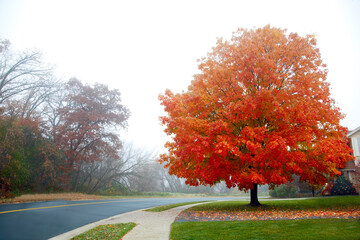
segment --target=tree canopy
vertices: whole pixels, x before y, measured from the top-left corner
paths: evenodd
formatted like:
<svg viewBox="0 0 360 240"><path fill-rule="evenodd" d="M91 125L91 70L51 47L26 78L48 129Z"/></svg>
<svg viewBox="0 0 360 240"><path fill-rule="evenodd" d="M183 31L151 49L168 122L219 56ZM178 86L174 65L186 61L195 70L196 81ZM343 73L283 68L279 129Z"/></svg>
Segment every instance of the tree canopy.
<svg viewBox="0 0 360 240"><path fill-rule="evenodd" d="M59 117L59 123L54 128L53 134L55 143L59 148L63 150L67 158L69 170L71 169L76 171L76 176L79 175L81 168L84 163L91 163L95 161L101 161L105 158L110 158L119 159L118 152L121 147L121 143L118 135L113 131L116 126L126 127L128 118L130 114L129 110L121 103L120 92L117 90L109 90L107 86L102 84L95 84L94 86L84 85L78 80L74 78L69 80L66 86L67 94L64 100L65 106L58 109ZM77 190L78 176L74 180L75 190Z"/></svg>
<svg viewBox="0 0 360 240"><path fill-rule="evenodd" d="M228 187L236 187L247 190L256 188L258 184L279 185L293 180L293 175L298 175L302 181L307 181L311 184L324 184L327 177L340 174L337 168L344 167L345 162L351 159L350 150L347 144L347 128L340 126L340 120L344 117L330 95L329 84L326 80L328 70L322 60L313 35L302 36L269 26L256 29L240 29L234 33L230 41L219 39L212 52L200 60L199 69L187 91L175 95L169 89L159 97L167 115L160 118L167 134L173 139L165 144L169 152L161 156L161 162L165 162L170 173L186 179L189 185L211 185L224 180Z"/></svg>

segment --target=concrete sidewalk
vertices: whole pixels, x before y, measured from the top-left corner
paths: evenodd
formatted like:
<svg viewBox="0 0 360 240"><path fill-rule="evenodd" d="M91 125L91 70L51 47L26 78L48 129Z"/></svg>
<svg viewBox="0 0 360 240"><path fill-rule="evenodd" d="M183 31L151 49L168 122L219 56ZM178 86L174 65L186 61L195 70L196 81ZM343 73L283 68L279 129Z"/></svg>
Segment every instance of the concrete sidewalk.
<svg viewBox="0 0 360 240"><path fill-rule="evenodd" d="M199 204L194 204L182 206L165 211L161 212L148 212L141 210L131 212L119 215L90 224L84 226L66 233L65 233L50 239L53 240L65 240L70 239L75 236L95 227L99 225L111 224L120 223L135 222L137 226L131 230L128 234L123 237L123 240L164 240L168 240L170 232L170 227L173 222L178 214L182 211L193 206L197 205L202 203L197 203Z"/></svg>

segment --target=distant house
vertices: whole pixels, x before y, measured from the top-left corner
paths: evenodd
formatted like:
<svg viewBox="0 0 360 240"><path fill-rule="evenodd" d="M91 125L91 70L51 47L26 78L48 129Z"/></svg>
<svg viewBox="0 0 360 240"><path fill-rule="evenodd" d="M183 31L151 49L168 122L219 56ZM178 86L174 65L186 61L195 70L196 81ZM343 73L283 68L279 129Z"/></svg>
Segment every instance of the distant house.
<svg viewBox="0 0 360 240"><path fill-rule="evenodd" d="M359 180L360 172L360 127L359 127L354 130L349 132L348 134L349 144L353 151L353 155L355 158L355 160L347 162L345 168L341 169L340 171L349 178L349 179L354 185L357 189L357 191L359 191L360 183L360 178Z"/></svg>

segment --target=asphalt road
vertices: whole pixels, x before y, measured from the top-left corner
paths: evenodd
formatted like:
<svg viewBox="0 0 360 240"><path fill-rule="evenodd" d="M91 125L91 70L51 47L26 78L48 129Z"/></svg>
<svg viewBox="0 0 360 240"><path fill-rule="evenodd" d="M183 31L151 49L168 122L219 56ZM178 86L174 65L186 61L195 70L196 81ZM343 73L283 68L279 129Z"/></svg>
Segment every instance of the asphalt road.
<svg viewBox="0 0 360 240"><path fill-rule="evenodd" d="M0 205L0 240L11 240L15 239L20 240L32 239L36 240L47 239L72 230L87 224L101 220L119 214L146 208L181 202L201 201L208 200L221 200L229 198L150 198L146 199L121 199L82 201L55 201Z"/></svg>

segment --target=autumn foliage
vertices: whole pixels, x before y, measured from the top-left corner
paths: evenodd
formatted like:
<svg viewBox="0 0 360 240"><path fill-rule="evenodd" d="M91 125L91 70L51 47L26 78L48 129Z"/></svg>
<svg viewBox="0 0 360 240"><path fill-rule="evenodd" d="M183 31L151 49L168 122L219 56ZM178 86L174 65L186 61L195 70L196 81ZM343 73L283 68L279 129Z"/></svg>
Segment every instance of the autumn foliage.
<svg viewBox="0 0 360 240"><path fill-rule="evenodd" d="M224 180L228 187L237 187L241 189L253 189L259 184L279 185L293 180L293 175L298 175L301 181L307 181L311 184L324 184L327 177L339 175L337 168L344 167L345 162L352 159L346 138L347 130L339 124L343 116L330 95L329 84L326 80L328 69L322 61L315 37L311 35L303 37L295 33L288 33L284 30L267 26L263 28L249 30L241 29L234 33L230 41L219 40L211 53L200 61L199 67L200 73L195 75L194 79L186 92L175 94L168 90L159 98L167 114L161 118L162 124L166 126L165 132L173 139L165 144L169 152L161 156L161 162L165 162L170 173L186 179L189 185L211 185Z"/></svg>
<svg viewBox="0 0 360 240"><path fill-rule="evenodd" d="M1 159L0 164L0 198L10 197L17 193L27 190L44 191L50 187L55 188L61 188L63 183L61 179L63 178L64 174L60 169L64 165L62 155L53 143L44 136L44 131L41 127L39 119L18 119L0 115L0 155Z"/></svg>
<svg viewBox="0 0 360 240"><path fill-rule="evenodd" d="M121 104L120 92L117 90L110 90L106 85L100 84L96 84L93 86L83 84L78 80L74 78L69 80L66 86L67 95L64 100L64 106L58 109L59 117L59 124L55 126L53 131L54 141L57 146L65 152L67 169L63 171L74 171L73 188L77 190L80 170L84 164L99 161L99 162L106 158L119 159L118 151L121 147L121 143L118 134L114 133L116 126L127 127L127 120L129 116L129 111L125 106Z"/></svg>

